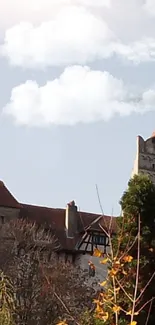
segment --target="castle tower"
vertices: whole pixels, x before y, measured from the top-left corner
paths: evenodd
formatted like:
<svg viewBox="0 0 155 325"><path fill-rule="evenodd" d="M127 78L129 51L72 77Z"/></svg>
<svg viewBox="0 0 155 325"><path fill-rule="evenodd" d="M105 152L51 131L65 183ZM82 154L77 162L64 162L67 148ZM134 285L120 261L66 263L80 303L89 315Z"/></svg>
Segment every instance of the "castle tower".
<svg viewBox="0 0 155 325"><path fill-rule="evenodd" d="M140 136L137 137L137 144L136 157L133 168L132 175L141 173L144 174L148 174L153 183L155 184L155 132L153 132L152 136L146 140L145 140Z"/></svg>

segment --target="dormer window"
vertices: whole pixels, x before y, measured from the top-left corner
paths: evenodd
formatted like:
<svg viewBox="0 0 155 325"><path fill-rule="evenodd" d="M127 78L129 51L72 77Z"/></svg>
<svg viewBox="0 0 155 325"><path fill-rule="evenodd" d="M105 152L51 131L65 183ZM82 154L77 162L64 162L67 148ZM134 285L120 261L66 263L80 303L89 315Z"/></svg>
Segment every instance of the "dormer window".
<svg viewBox="0 0 155 325"><path fill-rule="evenodd" d="M93 244L97 245L106 246L106 237L100 234L94 234L93 237Z"/></svg>

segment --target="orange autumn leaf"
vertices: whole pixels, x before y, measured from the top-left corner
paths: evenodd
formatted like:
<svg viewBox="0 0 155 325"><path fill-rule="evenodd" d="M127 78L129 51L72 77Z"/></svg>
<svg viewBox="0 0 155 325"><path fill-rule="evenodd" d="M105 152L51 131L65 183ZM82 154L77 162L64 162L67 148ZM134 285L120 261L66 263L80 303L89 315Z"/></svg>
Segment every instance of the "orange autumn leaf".
<svg viewBox="0 0 155 325"><path fill-rule="evenodd" d="M95 248L94 251L93 256L98 257L102 257L103 256L103 252L97 248Z"/></svg>
<svg viewBox="0 0 155 325"><path fill-rule="evenodd" d="M108 312L103 312L102 314L97 317L105 322L108 320L109 316Z"/></svg>
<svg viewBox="0 0 155 325"><path fill-rule="evenodd" d="M131 262L133 259L133 257L129 255L125 255L127 256L124 256L123 260L125 261L123 262Z"/></svg>
<svg viewBox="0 0 155 325"><path fill-rule="evenodd" d="M106 320L108 320L109 316L108 312L106 312L103 316L104 323Z"/></svg>
<svg viewBox="0 0 155 325"><path fill-rule="evenodd" d="M103 310L100 304L98 303L96 308L95 311L95 312L101 314L99 313L103 313Z"/></svg>
<svg viewBox="0 0 155 325"><path fill-rule="evenodd" d="M100 261L101 264L106 264L108 262L108 258L106 258Z"/></svg>
<svg viewBox="0 0 155 325"><path fill-rule="evenodd" d="M133 321L129 324L132 325L136 325L138 323L135 321Z"/></svg>
<svg viewBox="0 0 155 325"><path fill-rule="evenodd" d="M68 325L65 320L60 322L56 325Z"/></svg>
<svg viewBox="0 0 155 325"><path fill-rule="evenodd" d="M120 261L118 260L116 260L114 264L116 265L120 265Z"/></svg>
<svg viewBox="0 0 155 325"><path fill-rule="evenodd" d="M116 270L112 268L110 272L109 270L109 275L114 276L118 273L118 270Z"/></svg>
<svg viewBox="0 0 155 325"><path fill-rule="evenodd" d="M114 312L119 312L121 309L121 307L116 305L117 306L115 306L112 308Z"/></svg>

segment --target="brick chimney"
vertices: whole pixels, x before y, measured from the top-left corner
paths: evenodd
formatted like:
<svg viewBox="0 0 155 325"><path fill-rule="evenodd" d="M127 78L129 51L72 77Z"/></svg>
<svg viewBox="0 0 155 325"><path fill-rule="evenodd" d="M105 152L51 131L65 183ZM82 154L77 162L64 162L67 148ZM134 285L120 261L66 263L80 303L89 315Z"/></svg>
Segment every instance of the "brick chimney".
<svg viewBox="0 0 155 325"><path fill-rule="evenodd" d="M76 206L74 201L68 203L66 209L65 223L66 229L66 236L69 238L74 238L75 235L78 231L78 217L77 206Z"/></svg>

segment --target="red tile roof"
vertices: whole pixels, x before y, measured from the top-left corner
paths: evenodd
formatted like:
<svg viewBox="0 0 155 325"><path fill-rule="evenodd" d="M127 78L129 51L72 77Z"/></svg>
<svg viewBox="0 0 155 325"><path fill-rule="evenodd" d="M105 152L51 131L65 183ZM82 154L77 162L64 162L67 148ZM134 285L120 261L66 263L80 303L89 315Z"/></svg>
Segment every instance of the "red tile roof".
<svg viewBox="0 0 155 325"><path fill-rule="evenodd" d="M65 210L63 209L57 209L44 207L31 205L23 204L22 203L21 215L23 218L27 218L31 221L33 222L37 222L39 224L44 224L52 227L52 229L60 230L64 229L65 225Z"/></svg>
<svg viewBox="0 0 155 325"><path fill-rule="evenodd" d="M65 214L66 210L62 209L50 208L32 205L18 203L17 201L1 181L0 182L0 206L7 207L16 208L20 209L20 217L25 218L32 222L36 222L38 224L47 226L47 228L51 228L57 237L61 245L62 249L70 250L74 248L78 240L80 240L85 232L91 230L98 231L102 231L102 227L105 231L109 231L109 225L111 225L110 231L115 233L116 229L116 217L111 218L110 216L102 216L98 214L89 213L85 212L78 212L79 221L78 223L79 227L78 232L73 239L67 238L66 234L65 219Z"/></svg>
<svg viewBox="0 0 155 325"><path fill-rule="evenodd" d="M108 231L115 232L116 228L116 219L115 217L105 216L84 212L78 212L78 216L80 220L80 226L79 233L75 235L75 239L68 238L66 237L65 218L65 209L47 208L45 207L22 204L21 215L22 218L26 218L32 222L36 222L37 224L44 225L51 228L54 232L59 240L61 247L68 250L74 247L79 239L80 239L87 230L91 230L98 231L102 232L102 228ZM109 230L109 225L111 226Z"/></svg>
<svg viewBox="0 0 155 325"><path fill-rule="evenodd" d="M21 215L22 217L27 218L31 221L35 221L39 224L44 224L58 231L66 229L65 228L65 209L51 208L44 207L40 206L36 206L32 205L22 204L22 208ZM109 227L110 227L112 232L114 232L116 227L116 224L115 217L107 216L106 215L102 216L102 215L85 212L78 212L78 216L80 220L81 227L80 227L81 232L82 232L88 229L99 230L101 230L100 224L107 231L109 231ZM110 226L111 223L111 228Z"/></svg>
<svg viewBox="0 0 155 325"><path fill-rule="evenodd" d="M17 209L21 208L21 206L17 201L6 187L2 181L0 181L0 206L12 208L19 208Z"/></svg>
<svg viewBox="0 0 155 325"><path fill-rule="evenodd" d="M114 233L116 230L116 217L107 216L107 215L102 216L102 215L85 212L79 212L79 213L81 216L83 224L85 229L92 229L98 231L102 231L102 227L103 228L108 232L111 231L111 233Z"/></svg>
<svg viewBox="0 0 155 325"><path fill-rule="evenodd" d="M66 250L70 250L74 249L75 246L79 237L80 239L81 237L78 233L73 239L71 238L67 238L66 234L65 223L65 209L49 208L45 207L22 204L21 215L21 217L25 219L26 217L30 222L35 222L40 225L43 225L48 228L50 227L53 231L59 241L61 248Z"/></svg>

